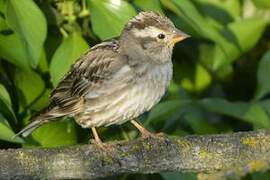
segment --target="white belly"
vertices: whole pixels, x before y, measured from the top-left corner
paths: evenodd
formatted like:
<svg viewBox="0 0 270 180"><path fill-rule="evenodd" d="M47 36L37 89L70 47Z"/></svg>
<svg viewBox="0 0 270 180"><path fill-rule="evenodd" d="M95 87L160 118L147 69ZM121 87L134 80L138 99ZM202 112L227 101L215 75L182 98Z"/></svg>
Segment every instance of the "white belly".
<svg viewBox="0 0 270 180"><path fill-rule="evenodd" d="M140 76L131 84L122 89L112 93L106 96L91 100L88 101L85 111L81 114L79 118L75 118L78 122L79 120L83 127L91 127L108 126L114 124L121 124L127 121L135 118L147 111L151 109L154 105L158 103L165 92L168 86L172 76L172 64L168 64L165 66L150 67L153 69L149 69L146 74Z"/></svg>

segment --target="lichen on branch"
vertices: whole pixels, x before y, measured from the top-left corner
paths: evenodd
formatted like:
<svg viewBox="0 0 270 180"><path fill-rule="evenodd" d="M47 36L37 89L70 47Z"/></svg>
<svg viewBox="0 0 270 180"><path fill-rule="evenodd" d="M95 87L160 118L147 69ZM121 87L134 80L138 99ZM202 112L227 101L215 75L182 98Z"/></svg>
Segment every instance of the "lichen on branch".
<svg viewBox="0 0 270 180"><path fill-rule="evenodd" d="M214 135L206 135L200 136L196 135L181 137L174 137L160 136L128 141L114 142L110 143L110 150L106 153L94 145L81 145L48 149L43 148L19 149L14 149L0 150L0 179L12 179L45 178L60 179L75 178L79 179L84 178L91 179L127 173L154 173L168 171L195 172L199 174L198 178L215 177L226 178L226 176L240 177L250 172L261 171L269 169L270 155L270 132L265 130L258 131L242 132L237 133Z"/></svg>

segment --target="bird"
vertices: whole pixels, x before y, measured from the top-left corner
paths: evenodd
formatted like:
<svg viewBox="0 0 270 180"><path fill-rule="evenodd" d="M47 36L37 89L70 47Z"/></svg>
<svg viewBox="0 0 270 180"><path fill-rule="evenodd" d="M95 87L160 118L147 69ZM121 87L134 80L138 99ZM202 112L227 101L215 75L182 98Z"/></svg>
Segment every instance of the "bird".
<svg viewBox="0 0 270 180"><path fill-rule="evenodd" d="M55 89L51 92L49 105L32 118L32 122L16 134L25 137L29 135L37 128L46 123L54 121L66 117L73 117L78 124L82 127L91 129L93 134L94 140L98 145L104 144L97 132L96 128L103 126L107 127L114 124L120 125L129 121L138 129L144 138L152 134L136 121L140 115L148 111L161 100L167 89L171 81L173 72L172 55L174 45L178 42L182 41L190 36L177 28L169 18L159 13L151 11L144 11L139 13L128 21L125 25L119 37L99 43L91 48L78 59L71 67L68 73L64 76Z"/></svg>

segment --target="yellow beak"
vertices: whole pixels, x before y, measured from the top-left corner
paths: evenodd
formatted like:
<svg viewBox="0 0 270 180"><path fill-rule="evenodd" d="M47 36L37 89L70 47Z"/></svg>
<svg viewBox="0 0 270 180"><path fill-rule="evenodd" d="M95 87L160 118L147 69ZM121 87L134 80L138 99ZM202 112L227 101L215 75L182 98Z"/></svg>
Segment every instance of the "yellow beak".
<svg viewBox="0 0 270 180"><path fill-rule="evenodd" d="M178 42L183 41L183 40L188 38L191 37L191 36L180 31L179 30L169 42L169 45L173 45L177 43Z"/></svg>

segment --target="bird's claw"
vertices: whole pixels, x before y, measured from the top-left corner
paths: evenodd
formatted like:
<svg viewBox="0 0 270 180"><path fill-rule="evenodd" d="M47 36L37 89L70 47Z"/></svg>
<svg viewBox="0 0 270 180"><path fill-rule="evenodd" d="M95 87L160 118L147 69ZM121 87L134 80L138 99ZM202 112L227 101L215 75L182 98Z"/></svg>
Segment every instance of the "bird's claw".
<svg viewBox="0 0 270 180"><path fill-rule="evenodd" d="M164 138L165 136L165 134L163 133L152 133L148 131L144 131L146 132L142 133L142 135L141 135L143 139L146 138L154 138L152 139L160 138Z"/></svg>
<svg viewBox="0 0 270 180"><path fill-rule="evenodd" d="M94 145L99 149L101 150L101 152L105 153L107 156L108 154L111 155L113 151L113 149L114 147L110 144L104 143L100 141L96 141L95 139L91 139L90 142L90 143Z"/></svg>

